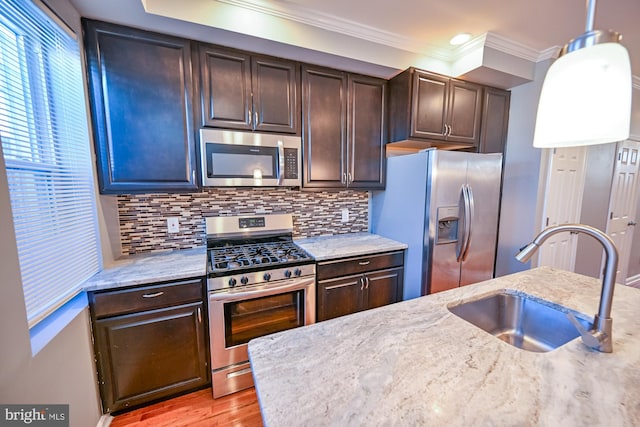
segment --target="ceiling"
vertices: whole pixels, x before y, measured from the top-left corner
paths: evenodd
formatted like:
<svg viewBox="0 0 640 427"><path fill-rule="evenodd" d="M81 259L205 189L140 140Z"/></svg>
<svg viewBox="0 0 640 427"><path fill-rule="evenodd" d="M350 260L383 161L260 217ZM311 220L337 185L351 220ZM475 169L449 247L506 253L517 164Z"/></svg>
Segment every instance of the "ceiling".
<svg viewBox="0 0 640 427"><path fill-rule="evenodd" d="M323 55L339 60L331 63L336 67L388 77L411 65L454 76L476 74L480 80L498 79L501 87L511 87L533 79L533 63L553 57L561 46L584 31L586 16L585 0L445 0L215 0L70 0L82 15L165 32L264 53L273 53L311 62L321 61ZM597 3L594 28L599 29L613 29L623 34L623 43L629 51L634 76L640 76L640 0L601 0ZM459 48L449 45L449 38L460 32L472 33L472 40Z"/></svg>

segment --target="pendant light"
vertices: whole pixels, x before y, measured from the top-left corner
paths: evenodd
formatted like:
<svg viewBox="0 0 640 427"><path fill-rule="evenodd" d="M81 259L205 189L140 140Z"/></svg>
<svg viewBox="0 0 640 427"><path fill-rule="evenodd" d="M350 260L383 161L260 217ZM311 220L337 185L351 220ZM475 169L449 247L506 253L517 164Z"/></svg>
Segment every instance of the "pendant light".
<svg viewBox="0 0 640 427"><path fill-rule="evenodd" d="M621 141L628 139L630 128L632 82L629 55L625 47L620 44L621 34L611 31L593 31L595 0L587 0L587 21L585 33L570 41L562 50L559 58L550 66L544 81L539 103L533 143L534 147L545 148L590 145Z"/></svg>

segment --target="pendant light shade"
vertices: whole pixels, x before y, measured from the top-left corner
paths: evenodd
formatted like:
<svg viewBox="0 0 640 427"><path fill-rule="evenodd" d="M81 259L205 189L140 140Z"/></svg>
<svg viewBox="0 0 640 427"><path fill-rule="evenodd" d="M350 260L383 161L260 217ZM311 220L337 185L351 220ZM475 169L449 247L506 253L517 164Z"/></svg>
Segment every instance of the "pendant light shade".
<svg viewBox="0 0 640 427"><path fill-rule="evenodd" d="M577 50L561 57L551 66L544 81L538 108L533 146L541 148L600 144L625 140L629 137L632 86L630 60L626 49L618 43L605 43Z"/></svg>
<svg viewBox="0 0 640 427"><path fill-rule="evenodd" d="M588 2L588 15L586 32L565 46L559 59L552 64L545 77L539 102L533 143L534 147L545 148L592 145L626 140L629 136L631 111L632 81L630 59L626 48L619 43L621 37L617 32L592 31L595 0Z"/></svg>

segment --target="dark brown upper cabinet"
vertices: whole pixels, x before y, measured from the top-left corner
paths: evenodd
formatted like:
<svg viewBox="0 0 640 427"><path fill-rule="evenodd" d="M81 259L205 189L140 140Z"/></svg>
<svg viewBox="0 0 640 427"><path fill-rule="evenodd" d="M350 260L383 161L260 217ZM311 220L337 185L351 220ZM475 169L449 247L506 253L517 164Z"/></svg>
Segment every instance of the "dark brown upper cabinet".
<svg viewBox="0 0 640 427"><path fill-rule="evenodd" d="M507 136L510 100L510 91L487 87L484 90L483 101L481 131L480 143L477 150L482 153L503 153Z"/></svg>
<svg viewBox="0 0 640 427"><path fill-rule="evenodd" d="M245 52L222 48L216 46L201 44L199 48L201 78L202 125L214 127L244 130L299 134L300 111L299 92L300 72L297 63L276 58L255 56Z"/></svg>
<svg viewBox="0 0 640 427"><path fill-rule="evenodd" d="M87 64L90 105L97 160L97 169L100 192L107 194L153 192L193 191L197 189L195 135L193 128L193 87L191 71L191 42L184 39L138 30L102 22L83 19L83 25Z"/></svg>
<svg viewBox="0 0 640 427"><path fill-rule="evenodd" d="M302 66L303 159L303 189L384 189L384 180L385 111L387 86L385 80L347 73L336 70L312 66Z"/></svg>
<svg viewBox="0 0 640 427"><path fill-rule="evenodd" d="M468 146L477 146L480 138L480 126L483 86L412 68L409 68L390 80L389 125L389 142L417 139L460 144Z"/></svg>

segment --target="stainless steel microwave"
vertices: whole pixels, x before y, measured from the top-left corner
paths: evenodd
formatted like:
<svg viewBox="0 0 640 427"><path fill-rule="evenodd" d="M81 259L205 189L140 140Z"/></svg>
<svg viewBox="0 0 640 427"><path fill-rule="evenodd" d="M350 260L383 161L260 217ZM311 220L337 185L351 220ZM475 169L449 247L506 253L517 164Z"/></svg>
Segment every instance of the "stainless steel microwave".
<svg viewBox="0 0 640 427"><path fill-rule="evenodd" d="M202 184L206 186L301 186L301 137L294 136L212 129L200 129Z"/></svg>

